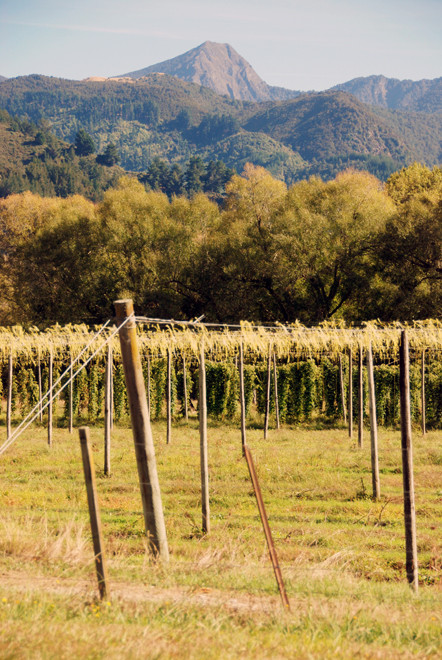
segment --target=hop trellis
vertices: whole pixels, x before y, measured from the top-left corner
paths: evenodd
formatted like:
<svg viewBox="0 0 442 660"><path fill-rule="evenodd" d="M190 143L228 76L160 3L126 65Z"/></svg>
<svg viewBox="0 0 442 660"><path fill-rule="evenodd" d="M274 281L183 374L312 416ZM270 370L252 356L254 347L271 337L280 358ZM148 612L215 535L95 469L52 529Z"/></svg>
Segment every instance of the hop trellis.
<svg viewBox="0 0 442 660"><path fill-rule="evenodd" d="M442 323L437 320L426 320L404 326L398 323L388 325L372 322L358 328L329 323L313 328L308 328L299 324L287 326L279 325L273 327L257 326L245 322L234 328L228 326L211 329L203 324L183 325L178 322L151 323L141 322L138 334L141 352L152 357L166 357L169 349L177 356L182 355L198 359L201 341L204 340L205 350L213 359L222 360L237 355L242 342L246 354L262 360L272 350L278 359L293 358L319 358L323 356L336 357L349 349L356 351L361 347L365 350L371 343L373 351L382 359L394 358L399 351L400 332L405 326L408 331L410 350L442 351ZM95 330L83 325L62 326L56 325L44 331L32 327L26 330L20 326L0 329L0 358L7 359L10 354L21 362L35 364L40 359L45 359L52 350L53 358L65 358L68 351L75 356L90 343ZM116 336L112 341L113 354L118 356L120 352L119 340Z"/></svg>

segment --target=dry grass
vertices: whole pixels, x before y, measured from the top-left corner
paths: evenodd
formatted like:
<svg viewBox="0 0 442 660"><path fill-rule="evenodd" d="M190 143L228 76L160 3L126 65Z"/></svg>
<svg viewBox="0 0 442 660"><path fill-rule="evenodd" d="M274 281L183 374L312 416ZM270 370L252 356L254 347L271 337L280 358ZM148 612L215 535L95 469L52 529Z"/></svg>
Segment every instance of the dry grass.
<svg viewBox="0 0 442 660"><path fill-rule="evenodd" d="M240 435L236 429L214 424L209 430L212 533L202 536L199 491L199 442L196 421L175 426L171 445L166 447L164 424L153 425L171 558L169 567L154 563L147 552L130 430L117 427L112 438L112 476L102 475L103 453L102 429L91 429L112 595L111 605L98 604L78 437L57 429L52 450L47 447L44 429L32 429L3 456L0 465L0 564L2 572L2 592L0 596L0 656L6 658L333 658L424 658L440 656L440 524L442 517L441 471L441 432L432 432L424 439L415 433L415 470L421 586L419 596L414 598L405 581L399 433L387 429L379 432L382 500L374 503L368 495L371 483L369 449L358 450L344 430L288 429L273 431L264 443L260 429L248 433L291 604L291 613L282 612L246 467L240 451Z"/></svg>

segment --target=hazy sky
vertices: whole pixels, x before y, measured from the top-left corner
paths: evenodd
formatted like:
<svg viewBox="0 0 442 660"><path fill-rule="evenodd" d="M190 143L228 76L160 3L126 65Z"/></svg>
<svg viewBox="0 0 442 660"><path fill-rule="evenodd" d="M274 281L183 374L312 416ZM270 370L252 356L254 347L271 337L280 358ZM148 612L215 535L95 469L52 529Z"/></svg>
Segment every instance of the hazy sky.
<svg viewBox="0 0 442 660"><path fill-rule="evenodd" d="M89 76L112 76L139 69L178 55L207 40L231 44L268 84L303 90L320 90L356 77L380 74L401 79L435 78L442 75L442 0L38 0L0 0L0 75L11 77L36 73L74 79L82 79Z"/></svg>

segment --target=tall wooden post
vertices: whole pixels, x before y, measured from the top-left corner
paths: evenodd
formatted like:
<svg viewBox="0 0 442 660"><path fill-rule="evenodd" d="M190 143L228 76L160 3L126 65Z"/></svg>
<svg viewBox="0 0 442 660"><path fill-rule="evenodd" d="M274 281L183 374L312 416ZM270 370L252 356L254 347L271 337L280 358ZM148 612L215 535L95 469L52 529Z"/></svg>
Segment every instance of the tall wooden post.
<svg viewBox="0 0 442 660"><path fill-rule="evenodd" d="M171 365L172 359L170 346L167 353L167 373L166 396L167 420L167 444L170 444L171 440L172 417L171 406L172 391L171 384Z"/></svg>
<svg viewBox="0 0 442 660"><path fill-rule="evenodd" d="M7 402L6 419L7 435L7 439L9 439L11 435L12 431L12 401L13 379L13 365L12 348L9 355L8 364L8 389Z"/></svg>
<svg viewBox="0 0 442 660"><path fill-rule="evenodd" d="M276 355L273 351L273 360L274 382L274 391L275 409L276 429L280 429L279 407L278 388L277 370L276 359Z"/></svg>
<svg viewBox="0 0 442 660"><path fill-rule="evenodd" d="M53 354L51 346L49 355L48 376L48 391L50 392L48 396L48 417L47 421L48 441L48 445L51 446L52 445L53 431L53 392L51 391L53 386Z"/></svg>
<svg viewBox="0 0 442 660"><path fill-rule="evenodd" d="M406 569L408 581L416 593L418 590L418 562L416 528L415 498L414 493L413 460L411 424L410 397L409 362L408 337L405 329L401 332L400 355L400 399L401 421L401 440L403 475L404 507L405 540L406 546Z"/></svg>
<svg viewBox="0 0 442 660"><path fill-rule="evenodd" d="M149 419L151 418L151 365L150 356L148 356L147 359L147 400Z"/></svg>
<svg viewBox="0 0 442 660"><path fill-rule="evenodd" d="M42 388L42 382L41 363L41 359L39 354L38 360L37 373L38 377L38 381L39 403L39 416L40 422L43 422L43 410L42 395L43 397Z"/></svg>
<svg viewBox="0 0 442 660"><path fill-rule="evenodd" d="M344 381L343 372L342 357L339 353L339 374L340 390L342 407L344 424L347 424L347 418L346 405L345 396Z"/></svg>
<svg viewBox="0 0 442 660"><path fill-rule="evenodd" d="M359 362L358 385L358 447L361 448L363 447L363 435L364 413L364 392L363 363L363 352L362 345L359 345Z"/></svg>
<svg viewBox="0 0 442 660"><path fill-rule="evenodd" d="M163 561L168 561L169 555L159 481L157 472L155 452L148 412L146 394L141 362L137 343L135 318L131 318L119 331L123 364L129 404L143 509L146 533L148 538L150 549L155 556L159 555ZM119 326L129 317L133 317L133 302L129 299L114 302Z"/></svg>
<svg viewBox="0 0 442 660"><path fill-rule="evenodd" d="M269 420L270 412L270 401L271 379L271 347L269 343L269 349L267 363L267 374L266 393L265 408L264 431L264 439L267 439L268 433Z"/></svg>
<svg viewBox="0 0 442 660"><path fill-rule="evenodd" d="M380 499L380 482L379 473L378 450L377 428L376 409L375 387L374 378L373 360L371 342L367 351L368 384L369 382L369 403L370 425L371 451L372 481L372 490L374 499Z"/></svg>
<svg viewBox="0 0 442 660"><path fill-rule="evenodd" d="M112 365L111 367L112 356L110 343L107 347L107 356L105 368L105 390L104 413L104 424L105 428L104 443L104 475L110 475L111 469L110 453L111 437L111 373Z"/></svg>
<svg viewBox="0 0 442 660"><path fill-rule="evenodd" d="M246 411L245 402L244 379L244 349L242 340L240 344L239 367L240 404L241 416L241 435L242 455L245 456L246 434Z"/></svg>
<svg viewBox="0 0 442 660"><path fill-rule="evenodd" d="M353 368L353 361L352 350L350 347L348 352L349 358L349 367L348 376L349 380L348 395L348 433L350 438L352 438L353 432L353 378L352 374Z"/></svg>
<svg viewBox="0 0 442 660"><path fill-rule="evenodd" d="M110 386L110 428L112 432L114 423L114 394L113 371L113 352L112 345L110 345L110 368L109 373L110 383L109 388Z"/></svg>
<svg viewBox="0 0 442 660"><path fill-rule="evenodd" d="M184 414L186 422L188 421L188 402L187 379L187 368L185 356L183 355L182 361L183 367L183 386L184 408Z"/></svg>
<svg viewBox="0 0 442 660"><path fill-rule="evenodd" d="M202 529L203 533L210 533L210 515L209 492L208 450L207 431L207 411L206 388L206 372L205 365L204 344L202 339L200 347L199 380L199 421L200 443L201 491L202 515Z"/></svg>
<svg viewBox="0 0 442 660"><path fill-rule="evenodd" d="M73 374L72 354L70 350L70 364L69 375L70 381L68 394L69 418L69 433L73 433L73 387L74 389Z"/></svg>
<svg viewBox="0 0 442 660"><path fill-rule="evenodd" d="M89 431L88 427L81 427L79 430L83 466L86 486L92 536L94 551L96 571L100 596L102 600L109 597L107 573L105 558L103 548L100 513L97 493L94 462L92 453L89 442Z"/></svg>
<svg viewBox="0 0 442 660"><path fill-rule="evenodd" d="M426 413L425 390L425 349L423 349L421 357L421 423L422 433L425 437L426 431Z"/></svg>

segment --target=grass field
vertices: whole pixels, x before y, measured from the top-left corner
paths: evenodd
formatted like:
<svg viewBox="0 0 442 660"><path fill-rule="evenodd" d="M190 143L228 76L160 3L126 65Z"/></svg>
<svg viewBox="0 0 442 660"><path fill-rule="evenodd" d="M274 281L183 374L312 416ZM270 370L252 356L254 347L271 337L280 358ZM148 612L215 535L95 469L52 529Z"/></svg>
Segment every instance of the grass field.
<svg viewBox="0 0 442 660"><path fill-rule="evenodd" d="M147 553L132 437L129 428L113 429L111 477L103 476L103 429L91 428L111 592L108 602L98 602L78 435L56 428L53 447L48 449L44 428L27 431L0 459L0 558L1 566L0 621L0 657L5 658L434 658L441 656L441 597L442 431L429 432L424 439L417 429L413 435L420 584L418 597L406 584L400 439L398 431L384 429L379 432L381 501L371 501L369 433L366 429L364 448L360 451L345 429L297 428L271 430L265 442L260 429L248 429L248 442L254 458L292 610L284 613L280 602L237 429L212 422L208 428L212 532L206 536L201 535L199 444L197 420L174 426L171 445L165 445L165 423L153 425L171 560L169 565L154 564Z"/></svg>

